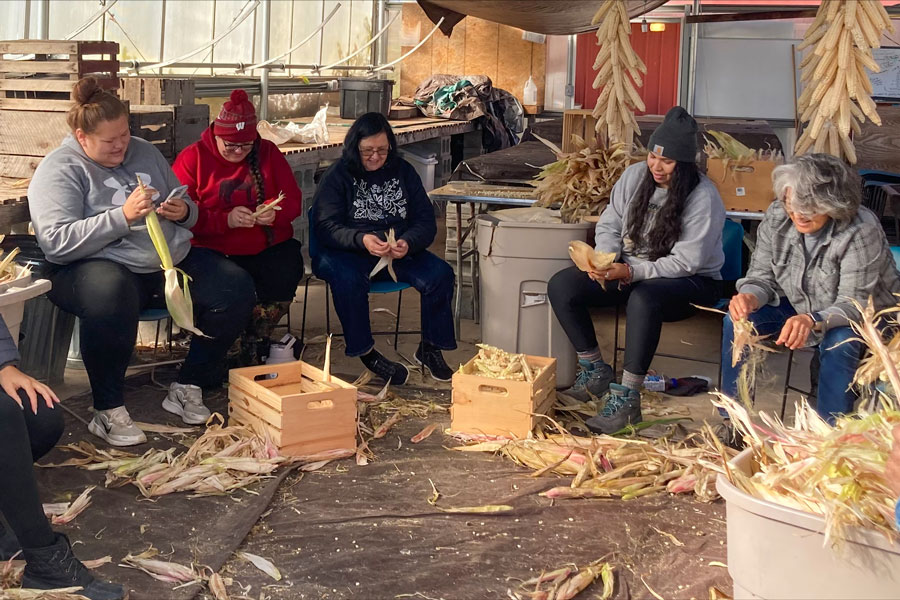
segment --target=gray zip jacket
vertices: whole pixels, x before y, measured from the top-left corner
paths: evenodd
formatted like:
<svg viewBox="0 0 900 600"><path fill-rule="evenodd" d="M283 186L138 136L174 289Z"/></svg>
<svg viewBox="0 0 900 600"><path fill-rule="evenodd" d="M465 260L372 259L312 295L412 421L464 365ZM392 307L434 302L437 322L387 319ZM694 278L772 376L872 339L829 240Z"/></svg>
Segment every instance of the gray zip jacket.
<svg viewBox="0 0 900 600"><path fill-rule="evenodd" d="M634 270L633 281L657 278L679 278L699 275L715 279L721 279L720 271L724 263L722 237L725 215L724 205L714 184L705 176L701 176L701 181L689 196L683 211L681 236L668 255L651 261L644 247L635 248L631 240L626 238L630 205L648 169L645 161L628 167L613 188L609 204L600 216L595 235L595 246L598 251L615 252L618 259L630 265ZM657 188L649 203L650 214L645 220L643 230L644 235L652 229L659 208L667 201L668 189Z"/></svg>
<svg viewBox="0 0 900 600"><path fill-rule="evenodd" d="M17 348L9 330L1 315L0 318L0 368L10 365L17 365L19 360L19 354Z"/></svg>
<svg viewBox="0 0 900 600"><path fill-rule="evenodd" d="M830 219L822 231L823 237L807 257L803 236L793 225L781 202L776 201L770 205L757 232L757 242L746 277L737 281L738 292L755 294L760 306L768 303L777 306L783 296L798 313L821 312L824 318L825 329L846 325L860 316L852 300L865 306L871 295L876 311L897 304L896 293L900 293L900 278L879 219L868 209L861 207L852 221L843 224ZM811 335L813 339L819 339L819 335Z"/></svg>
<svg viewBox="0 0 900 600"><path fill-rule="evenodd" d="M72 135L68 135L60 146L41 161L29 186L28 193L29 208L38 243L49 261L62 265L89 258L103 258L122 264L134 273L146 273L160 270L160 261L144 223L140 221L129 227L122 206L137 184L138 173L146 186L154 188L163 200L180 183L159 151L147 141L132 136L122 164L113 168L103 167L86 156L81 146ZM187 219L177 224L166 219L159 219L175 265L182 261L190 250L191 228L196 222L198 214L196 205L185 195L188 211Z"/></svg>

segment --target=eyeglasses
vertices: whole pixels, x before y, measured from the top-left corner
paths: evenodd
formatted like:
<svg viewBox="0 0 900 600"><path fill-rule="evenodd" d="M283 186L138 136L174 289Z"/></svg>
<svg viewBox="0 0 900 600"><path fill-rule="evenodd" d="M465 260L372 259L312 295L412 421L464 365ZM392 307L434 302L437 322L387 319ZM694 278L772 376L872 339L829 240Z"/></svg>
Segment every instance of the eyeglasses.
<svg viewBox="0 0 900 600"><path fill-rule="evenodd" d="M251 150L255 142L241 143L231 143L223 140L223 145L226 152L242 152Z"/></svg>
<svg viewBox="0 0 900 600"><path fill-rule="evenodd" d="M370 158L376 155L387 157L390 151L390 148L381 148L379 149L360 149L360 153L362 157L366 158Z"/></svg>

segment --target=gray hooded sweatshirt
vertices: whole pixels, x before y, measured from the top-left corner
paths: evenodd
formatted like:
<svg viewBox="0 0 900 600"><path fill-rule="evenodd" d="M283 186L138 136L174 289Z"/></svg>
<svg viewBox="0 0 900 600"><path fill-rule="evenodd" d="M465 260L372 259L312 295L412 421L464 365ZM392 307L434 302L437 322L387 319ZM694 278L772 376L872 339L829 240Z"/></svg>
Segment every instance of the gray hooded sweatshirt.
<svg viewBox="0 0 900 600"><path fill-rule="evenodd" d="M158 191L153 200L166 198L171 190L180 184L164 157L153 145L142 139L132 136L122 164L112 168L102 166L90 159L73 136L69 134L60 146L41 161L29 186L28 201L37 240L48 260L53 263L63 265L90 258L108 259L121 264L137 274L160 271L160 260L142 219L129 227L124 214L123 207L127 198L136 187L138 174L145 185ZM167 219L159 219L175 265L185 258L190 249L191 227L196 223L198 214L197 206L184 194L189 213L183 222L175 223Z"/></svg>

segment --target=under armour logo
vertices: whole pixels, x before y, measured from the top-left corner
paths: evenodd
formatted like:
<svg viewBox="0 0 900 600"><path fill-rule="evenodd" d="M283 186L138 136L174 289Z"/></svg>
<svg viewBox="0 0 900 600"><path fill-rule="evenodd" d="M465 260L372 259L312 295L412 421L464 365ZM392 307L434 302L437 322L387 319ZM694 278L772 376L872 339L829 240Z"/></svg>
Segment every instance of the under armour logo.
<svg viewBox="0 0 900 600"><path fill-rule="evenodd" d="M134 184L124 185L115 178L111 177L103 181L106 187L115 190L110 203L115 206L120 206L124 205L128 196L138 183L135 180ZM136 175L141 177L142 182L148 187L152 187L152 179L149 174L137 171ZM158 190L153 196L153 201L160 197Z"/></svg>
<svg viewBox="0 0 900 600"><path fill-rule="evenodd" d="M240 122L236 123L236 129L237 131L241 131L244 129L245 123L243 122Z"/></svg>

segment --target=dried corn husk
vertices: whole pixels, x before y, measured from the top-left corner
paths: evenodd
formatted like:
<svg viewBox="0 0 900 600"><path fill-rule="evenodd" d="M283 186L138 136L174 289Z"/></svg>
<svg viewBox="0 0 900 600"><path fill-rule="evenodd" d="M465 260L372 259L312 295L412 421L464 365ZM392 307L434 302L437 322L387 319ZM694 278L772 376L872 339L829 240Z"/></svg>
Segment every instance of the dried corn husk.
<svg viewBox="0 0 900 600"><path fill-rule="evenodd" d="M509 353L501 349L485 344L477 344L479 350L474 360L459 368L460 373L499 379L533 382L545 367L537 365L529 365L525 355Z"/></svg>
<svg viewBox="0 0 900 600"><path fill-rule="evenodd" d="M371 272L369 276L370 279L383 269L387 268L392 279L396 282L397 278L392 265L393 258L389 255L381 257L376 265ZM386 238L386 242L390 245L391 249L395 248L397 244L394 230L392 227L388 232Z"/></svg>
<svg viewBox="0 0 900 600"><path fill-rule="evenodd" d="M733 175L734 169L746 166L753 162L760 161L769 161L780 163L784 160L781 151L769 149L765 150L759 149L754 150L741 143L729 134L720 131L710 130L706 132L713 136L713 141L704 135L705 144L704 151L709 158L714 158L723 160L726 172L731 166Z"/></svg>
<svg viewBox="0 0 900 600"><path fill-rule="evenodd" d="M268 202L261 204L252 215L254 218L259 216L270 210L281 210L281 206L277 206L286 198L283 191L278 194L276 198Z"/></svg>
<svg viewBox="0 0 900 600"><path fill-rule="evenodd" d="M855 164L858 159L850 135L867 118L880 127L881 121L871 96L872 88L866 69L876 73L881 71L871 52L872 48L878 48L883 33L895 31L890 19L880 1L831 0L820 4L817 14L797 50L813 47L800 64L804 89L798 101L799 119L807 124L795 146L795 153L826 152Z"/></svg>
<svg viewBox="0 0 900 600"><path fill-rule="evenodd" d="M73 520L91 504L90 494L97 486L89 486L71 503L44 504L44 514L51 518L52 524L56 525L69 523Z"/></svg>
<svg viewBox="0 0 900 600"><path fill-rule="evenodd" d="M282 575L272 562L260 556L246 552L236 552L236 556L249 562L272 578L277 581L282 580Z"/></svg>
<svg viewBox="0 0 900 600"><path fill-rule="evenodd" d="M543 573L538 577L522 582L517 589L508 591L508 596L516 600L570 600L590 585L600 576L603 584L602 593L597 597L601 600L609 600L614 590L613 568L609 563L598 560L580 568L576 566L567 566Z"/></svg>
<svg viewBox="0 0 900 600"><path fill-rule="evenodd" d="M0 248L0 257L3 257L0 261L0 283L14 280L31 272L25 266L17 270L17 265L14 261L15 257L19 254L20 248L15 248L4 256L4 251ZM0 243L5 239L5 235L0 234Z"/></svg>
<svg viewBox="0 0 900 600"><path fill-rule="evenodd" d="M193 582L200 582L204 579L201 574L195 570L193 566L189 567L176 563L154 559L158 554L158 550L152 547L136 555L129 554L125 556L119 566L139 569L155 579L168 583L179 584Z"/></svg>
<svg viewBox="0 0 900 600"><path fill-rule="evenodd" d="M538 182L536 187L537 199L535 206L545 207L560 204L560 212L563 223L579 223L586 217L599 215L608 202L614 185L632 162L642 160L641 156L632 156L623 143L611 143L607 149L595 139L589 143L574 135L575 152L565 153L553 143L536 136L556 154L558 161L545 166L535 178Z"/></svg>
<svg viewBox="0 0 900 600"><path fill-rule="evenodd" d="M614 261L616 257L616 252L607 252L597 251L585 242L579 240L569 241L568 250L570 257L578 268L582 271L587 272L594 270L599 270L608 268Z"/></svg>

